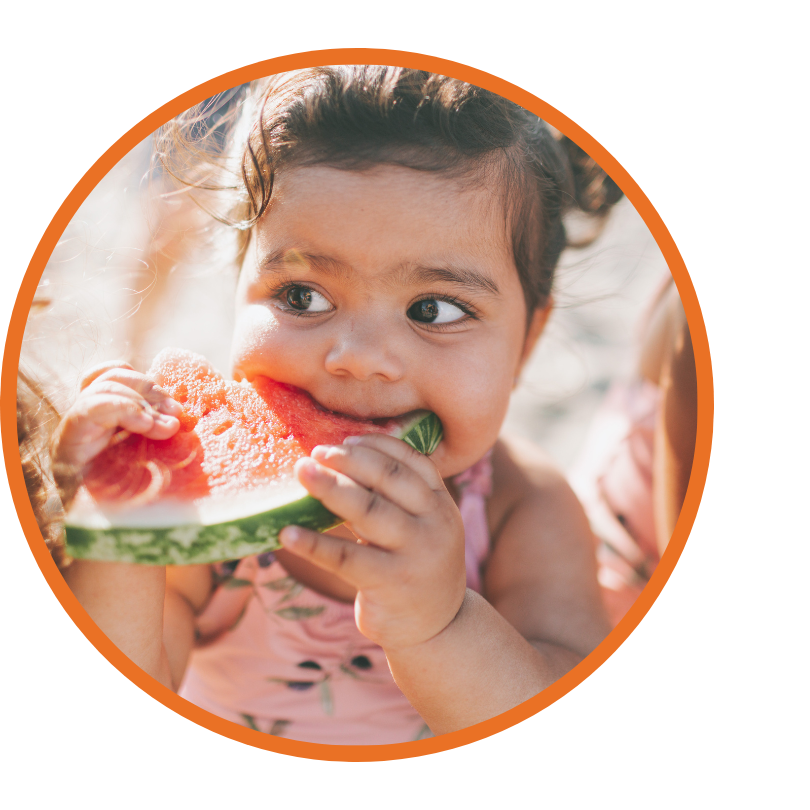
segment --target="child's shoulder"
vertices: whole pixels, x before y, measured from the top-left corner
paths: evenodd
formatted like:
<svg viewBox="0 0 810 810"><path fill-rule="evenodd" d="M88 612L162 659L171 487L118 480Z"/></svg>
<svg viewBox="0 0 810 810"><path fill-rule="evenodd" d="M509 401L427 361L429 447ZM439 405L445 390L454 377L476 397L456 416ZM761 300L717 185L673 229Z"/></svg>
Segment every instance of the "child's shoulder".
<svg viewBox="0 0 810 810"><path fill-rule="evenodd" d="M583 527L584 512L564 475L546 452L526 439L503 434L493 449L492 459L493 471L493 489L489 504L489 520L493 536L497 536L499 528L518 510L530 510L536 514L542 514L556 521L570 519L579 528Z"/></svg>
<svg viewBox="0 0 810 810"><path fill-rule="evenodd" d="M583 509L562 473L543 451L524 440L501 438L493 451L493 493L487 506L493 547L486 567L484 587L489 602L529 640L551 642L584 656L596 647L610 629L599 591L593 535Z"/></svg>

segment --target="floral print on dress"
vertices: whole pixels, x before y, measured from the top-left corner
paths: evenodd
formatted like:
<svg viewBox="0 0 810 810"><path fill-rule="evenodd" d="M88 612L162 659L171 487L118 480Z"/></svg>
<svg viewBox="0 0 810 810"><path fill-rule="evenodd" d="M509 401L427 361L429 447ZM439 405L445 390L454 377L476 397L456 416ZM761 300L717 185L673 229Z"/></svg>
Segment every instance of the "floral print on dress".
<svg viewBox="0 0 810 810"><path fill-rule="evenodd" d="M364 673L369 672L373 667L371 660L365 654L359 654L339 663L336 669L324 666L313 660L305 660L296 665L300 668L309 671L312 680L292 680L268 676L267 681L273 683L283 683L290 689L297 691L306 691L318 687L322 709L326 715L332 715L334 710L334 700L330 682L335 677L347 676L353 679L375 683L384 682L376 677L364 677Z"/></svg>
<svg viewBox="0 0 810 810"><path fill-rule="evenodd" d="M326 609L326 603L312 604L312 593L275 563L275 556L271 551L265 554L238 560L231 560L213 566L213 574L216 590L208 607L198 619L199 646L204 646L226 633L236 630L250 605L257 605L272 622L304 622L321 615ZM264 680L272 684L281 684L291 691L316 693L324 715L333 716L335 708L334 681L346 678L384 685L391 680L388 672L376 672L371 657L354 649L346 649L346 654L338 661L326 662L309 658L296 663L301 674L293 677L266 676ZM267 732L281 737L291 720L274 720ZM247 727L264 732L255 716L247 713L240 713L241 718ZM306 603L298 603L302 594L307 595Z"/></svg>
<svg viewBox="0 0 810 810"><path fill-rule="evenodd" d="M256 583L261 571L272 567L276 559L272 551L267 553L238 560L232 560L214 565L212 574L215 591L207 608L197 621L197 638L200 645L211 643L224 632L233 631L239 624L251 600L256 599L265 612L283 620L301 621L319 615L325 609L325 605L295 605L289 603L305 590L304 586L292 577L284 575L268 581Z"/></svg>
<svg viewBox="0 0 810 810"><path fill-rule="evenodd" d="M196 620L199 641L179 694L213 713L263 734L334 744L384 744L423 739L433 735L394 683L382 649L365 638L356 627L353 605L322 596L288 575L272 552L211 566L214 588L210 599ZM489 549L485 505L491 471L490 458L486 457L456 481L460 494L459 508L464 522L469 586L476 587Z"/></svg>
<svg viewBox="0 0 810 810"><path fill-rule="evenodd" d="M292 721L285 719L278 719L271 721L269 727L265 733L258 725L260 721L253 715L242 713L241 717L245 726L255 731L264 733L274 736L284 736L285 731Z"/></svg>

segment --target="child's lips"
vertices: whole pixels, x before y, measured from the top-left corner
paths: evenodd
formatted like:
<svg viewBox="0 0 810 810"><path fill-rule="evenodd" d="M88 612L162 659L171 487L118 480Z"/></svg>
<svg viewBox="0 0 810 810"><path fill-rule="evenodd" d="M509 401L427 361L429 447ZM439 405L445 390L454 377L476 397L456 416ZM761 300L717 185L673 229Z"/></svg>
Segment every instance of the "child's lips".
<svg viewBox="0 0 810 810"><path fill-rule="evenodd" d="M313 402L319 410L344 418L360 422L369 422L383 427L391 422L403 423L414 414L421 409L412 409L394 414L390 415L382 415L377 411L373 411L361 408L353 408L349 410L338 410L326 407L316 399L312 397Z"/></svg>
<svg viewBox="0 0 810 810"><path fill-rule="evenodd" d="M424 408L411 408L407 410L393 410L386 414L378 410L374 410L359 406L350 406L342 405L341 409L329 407L321 402L308 391L288 383L283 384L305 393L319 410L339 417L361 422L370 422L382 427L389 426L391 422L403 423ZM242 377L243 384L249 385L261 375L248 376Z"/></svg>

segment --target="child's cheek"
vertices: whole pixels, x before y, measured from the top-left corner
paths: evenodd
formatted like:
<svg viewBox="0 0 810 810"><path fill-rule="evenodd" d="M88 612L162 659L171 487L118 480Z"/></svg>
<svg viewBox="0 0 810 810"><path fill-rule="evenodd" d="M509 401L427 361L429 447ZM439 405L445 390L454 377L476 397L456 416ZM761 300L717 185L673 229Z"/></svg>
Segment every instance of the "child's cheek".
<svg viewBox="0 0 810 810"><path fill-rule="evenodd" d="M231 347L231 363L234 373L243 376L250 374L263 373L267 376L272 376L269 369L262 371L260 367L265 367L280 355L275 349L279 339L277 319L267 306L251 305L244 305L237 310Z"/></svg>
<svg viewBox="0 0 810 810"><path fill-rule="evenodd" d="M442 421L444 429L444 439L432 457L444 479L459 474L477 462L496 442L508 408L509 396L500 391L489 390L485 393L471 390L463 391L443 408L436 407L436 411Z"/></svg>

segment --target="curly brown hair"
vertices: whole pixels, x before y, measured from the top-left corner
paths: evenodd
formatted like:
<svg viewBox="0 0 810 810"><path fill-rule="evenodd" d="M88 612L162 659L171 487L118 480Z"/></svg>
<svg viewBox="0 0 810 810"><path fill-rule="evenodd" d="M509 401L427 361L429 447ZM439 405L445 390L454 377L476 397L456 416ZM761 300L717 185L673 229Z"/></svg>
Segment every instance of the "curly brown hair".
<svg viewBox="0 0 810 810"><path fill-rule="evenodd" d="M59 412L33 377L22 370L18 370L16 403L18 446L26 488L39 529L54 560L61 569L70 561L64 551L64 541L61 523L63 508L71 501L79 481L72 471L56 469L52 463L49 445L51 435L59 420Z"/></svg>
<svg viewBox="0 0 810 810"><path fill-rule="evenodd" d="M163 165L181 183L199 192L233 190L237 194L225 211L208 208L212 215L241 232L236 252L243 253L250 230L270 205L277 173L287 166L324 165L357 172L381 164L404 166L419 171L438 172L487 185L502 205L511 236L512 254L523 290L529 316L548 302L558 261L567 241L564 216L572 208L602 218L623 193L613 180L581 149L534 114L495 93L456 79L414 69L372 65L319 66L254 81L246 103L216 115L223 106L216 96L168 123L157 135L156 146ZM231 157L237 182L220 182ZM242 125L242 138L233 138L230 153L223 133L237 133ZM239 121L239 106L246 112Z"/></svg>

